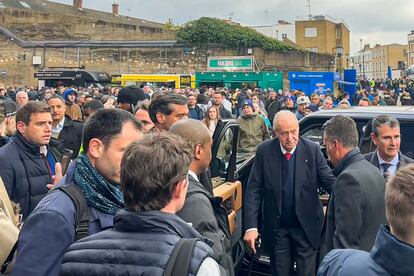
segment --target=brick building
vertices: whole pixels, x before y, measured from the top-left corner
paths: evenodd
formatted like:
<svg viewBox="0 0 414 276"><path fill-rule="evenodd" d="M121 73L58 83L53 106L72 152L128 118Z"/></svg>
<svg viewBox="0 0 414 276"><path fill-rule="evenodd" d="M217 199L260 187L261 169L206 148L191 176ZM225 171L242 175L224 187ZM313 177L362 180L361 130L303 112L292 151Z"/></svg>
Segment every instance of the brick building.
<svg viewBox="0 0 414 276"><path fill-rule="evenodd" d="M349 28L344 21L337 20L325 15L320 15L305 19L300 19L295 22L295 32L296 44L301 47L317 53L328 53L336 56L336 68L348 68L350 49L350 33Z"/></svg>
<svg viewBox="0 0 414 276"><path fill-rule="evenodd" d="M47 67L84 67L91 70L105 71L110 74L135 73L189 73L206 70L207 59L209 55L221 56L238 54L237 50L224 48L219 45L185 45L177 43L175 31L164 24L120 15L117 3L112 6L112 13L83 8L83 0L74 0L72 5L61 4L43 0L0 0L0 82L9 85L35 85L34 72ZM332 55L296 52L283 54L274 52L267 52L260 49L254 49L254 54L260 69L297 70L331 70Z"/></svg>

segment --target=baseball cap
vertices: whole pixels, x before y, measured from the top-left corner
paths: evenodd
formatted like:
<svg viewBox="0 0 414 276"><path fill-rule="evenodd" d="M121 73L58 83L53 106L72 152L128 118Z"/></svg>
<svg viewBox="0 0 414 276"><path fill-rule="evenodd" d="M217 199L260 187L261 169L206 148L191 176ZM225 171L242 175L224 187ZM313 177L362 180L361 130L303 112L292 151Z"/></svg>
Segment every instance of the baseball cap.
<svg viewBox="0 0 414 276"><path fill-rule="evenodd" d="M300 96L299 98L298 96L297 103L298 105L303 104L310 104L310 101L308 97L306 96Z"/></svg>
<svg viewBox="0 0 414 276"><path fill-rule="evenodd" d="M7 100L0 100L0 120L1 122L4 118L14 116L16 113L18 109L18 107L16 103L14 101L5 99Z"/></svg>

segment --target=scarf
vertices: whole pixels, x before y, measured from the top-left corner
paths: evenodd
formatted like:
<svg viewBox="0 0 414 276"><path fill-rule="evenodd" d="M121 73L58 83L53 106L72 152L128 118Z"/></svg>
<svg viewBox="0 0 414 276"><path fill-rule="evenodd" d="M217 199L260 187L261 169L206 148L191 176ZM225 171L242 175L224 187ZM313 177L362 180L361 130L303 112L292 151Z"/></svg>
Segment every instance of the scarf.
<svg viewBox="0 0 414 276"><path fill-rule="evenodd" d="M76 169L74 175L75 182L83 192L87 201L87 205L108 214L115 215L118 210L124 208L123 194L118 185L114 185L108 182L91 164L87 156L83 153L77 158Z"/></svg>

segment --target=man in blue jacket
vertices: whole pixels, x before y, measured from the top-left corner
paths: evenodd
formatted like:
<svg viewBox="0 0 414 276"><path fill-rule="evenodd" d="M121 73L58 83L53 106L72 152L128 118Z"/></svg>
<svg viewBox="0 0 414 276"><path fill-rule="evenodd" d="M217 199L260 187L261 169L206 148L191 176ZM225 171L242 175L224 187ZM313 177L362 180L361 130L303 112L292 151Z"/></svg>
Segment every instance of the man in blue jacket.
<svg viewBox="0 0 414 276"><path fill-rule="evenodd" d="M370 253L364 251L351 249L334 250L327 254L320 267L318 273L319 276L332 275L338 276L353 275L364 275L368 276L387 275L414 275L414 196L414 164L410 164L399 170L396 175L387 183L385 197L387 219L390 227L382 225L379 230L374 246Z"/></svg>
<svg viewBox="0 0 414 276"><path fill-rule="evenodd" d="M84 151L70 166L66 175L61 184L78 186L84 195L89 209L89 235L96 233L113 226L113 217L118 210L124 207L123 195L120 189L120 164L124 151L129 144L141 138L142 134L142 126L132 114L120 109L103 109L97 111L88 121L85 125L83 133L83 147ZM18 253L13 273L15 275L58 275L61 265L62 258L68 247L75 241L76 209L72 200L62 191L58 190L47 195L28 218L23 227L18 242Z"/></svg>
<svg viewBox="0 0 414 276"><path fill-rule="evenodd" d="M124 197L126 210L119 211L114 218L114 228L101 232L78 241L71 246L63 259L62 269L59 275L86 275L90 276L107 275L149 275L153 276L170 275L165 272L176 245L183 238L196 240L192 254L186 257L190 259L188 265L184 262L176 263L180 258L170 260L176 265L171 275L220 276L220 267L213 257L210 240L201 236L193 227L182 220L176 214L182 207L186 198L189 166L194 155L191 144L179 137L168 132L148 134L141 140L131 144L125 152L121 165L121 185ZM180 272L174 270L179 266L185 270Z"/></svg>

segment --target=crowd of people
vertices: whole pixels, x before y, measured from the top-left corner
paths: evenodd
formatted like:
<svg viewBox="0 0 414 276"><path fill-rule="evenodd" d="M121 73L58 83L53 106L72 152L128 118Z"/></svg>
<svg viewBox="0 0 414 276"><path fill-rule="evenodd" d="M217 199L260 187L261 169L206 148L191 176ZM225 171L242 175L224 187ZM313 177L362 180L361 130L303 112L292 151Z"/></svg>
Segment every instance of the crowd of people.
<svg viewBox="0 0 414 276"><path fill-rule="evenodd" d="M243 153L257 154L244 193L244 239L248 247L255 253L259 233L270 258L272 274L280 275L305 275L331 275L367 274L372 275L414 275L410 262L414 257L414 165L414 161L400 153L400 123L391 116L379 116L373 120L371 138L377 149L372 153L362 155L358 148L358 134L354 120L344 116L335 116L324 125L324 142L333 170L329 166L318 144L299 136L299 120L313 112L335 108L348 109L355 105L405 105L413 95L412 83L407 83L400 92L400 82L360 82L360 89L352 99L344 92L307 95L300 91L213 88L153 89L147 85L118 88L43 88L7 89L0 83L0 217L1 235L0 261L2 272L17 275L161 275L170 275L235 275L227 213L220 199L214 196L209 171L214 132L224 119L236 119L239 125L238 150ZM325 216L318 194L320 186L331 195ZM385 260L381 252L389 256L394 253L401 257L392 262ZM340 270L343 262L348 263L347 272ZM188 260L175 267L175 261Z"/></svg>

